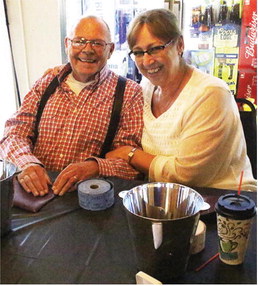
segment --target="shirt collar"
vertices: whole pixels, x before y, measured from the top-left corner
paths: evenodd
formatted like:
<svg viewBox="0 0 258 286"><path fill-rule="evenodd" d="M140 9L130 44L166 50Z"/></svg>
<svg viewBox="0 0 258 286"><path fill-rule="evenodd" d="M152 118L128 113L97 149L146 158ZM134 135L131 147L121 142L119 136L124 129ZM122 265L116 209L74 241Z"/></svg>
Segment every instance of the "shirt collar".
<svg viewBox="0 0 258 286"><path fill-rule="evenodd" d="M110 71L107 65L106 65L98 72L97 72L93 80L92 79L92 83L85 87L91 89L92 88L96 85L97 86L101 84L107 77L109 75ZM60 83L70 72L71 74L72 69L70 63L67 63L62 69L57 76Z"/></svg>

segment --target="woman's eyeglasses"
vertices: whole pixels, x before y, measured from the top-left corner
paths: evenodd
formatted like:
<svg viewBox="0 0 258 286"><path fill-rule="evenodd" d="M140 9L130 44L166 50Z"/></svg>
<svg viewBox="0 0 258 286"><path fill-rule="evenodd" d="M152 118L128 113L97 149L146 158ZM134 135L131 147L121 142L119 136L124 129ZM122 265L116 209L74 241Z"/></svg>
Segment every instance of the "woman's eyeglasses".
<svg viewBox="0 0 258 286"><path fill-rule="evenodd" d="M132 51L130 51L129 55L131 58L131 59L135 61L136 60L142 59L145 53L147 53L149 55L153 56L157 55L162 51L168 46L176 41L175 39L170 40L170 41L163 45L157 46L155 46L145 51L138 50Z"/></svg>
<svg viewBox="0 0 258 286"><path fill-rule="evenodd" d="M103 40L88 40L84 38L76 38L72 39L68 39L71 43L72 47L82 49L88 44L90 44L90 45L93 50L102 51L106 48L106 46L111 44L113 43L107 43Z"/></svg>

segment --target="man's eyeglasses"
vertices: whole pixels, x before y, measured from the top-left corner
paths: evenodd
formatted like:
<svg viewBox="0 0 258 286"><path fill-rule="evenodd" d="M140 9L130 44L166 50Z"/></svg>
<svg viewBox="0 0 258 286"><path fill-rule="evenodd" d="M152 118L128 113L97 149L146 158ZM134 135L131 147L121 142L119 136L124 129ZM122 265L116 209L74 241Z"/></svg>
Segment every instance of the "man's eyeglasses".
<svg viewBox="0 0 258 286"><path fill-rule="evenodd" d="M170 41L163 45L157 46L155 46L145 51L138 50L132 51L130 51L129 55L131 58L131 59L135 61L136 60L142 59L145 53L147 53L149 55L153 56L157 55L162 51L168 46L176 41L175 39L170 40Z"/></svg>
<svg viewBox="0 0 258 286"><path fill-rule="evenodd" d="M90 45L93 50L102 51L106 48L106 46L111 44L113 43L107 43L103 40L88 40L84 38L75 38L73 39L68 39L71 43L71 44L74 48L78 48L80 49L84 48L87 44L91 44Z"/></svg>

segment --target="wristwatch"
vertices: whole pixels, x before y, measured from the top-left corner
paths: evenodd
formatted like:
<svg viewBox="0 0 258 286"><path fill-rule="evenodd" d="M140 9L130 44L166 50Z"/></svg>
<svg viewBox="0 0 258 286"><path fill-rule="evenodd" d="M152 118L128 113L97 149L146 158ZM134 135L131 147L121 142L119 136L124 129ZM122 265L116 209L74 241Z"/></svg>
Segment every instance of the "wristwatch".
<svg viewBox="0 0 258 286"><path fill-rule="evenodd" d="M134 147L128 154L128 163L130 163L134 155L136 150L138 149Z"/></svg>

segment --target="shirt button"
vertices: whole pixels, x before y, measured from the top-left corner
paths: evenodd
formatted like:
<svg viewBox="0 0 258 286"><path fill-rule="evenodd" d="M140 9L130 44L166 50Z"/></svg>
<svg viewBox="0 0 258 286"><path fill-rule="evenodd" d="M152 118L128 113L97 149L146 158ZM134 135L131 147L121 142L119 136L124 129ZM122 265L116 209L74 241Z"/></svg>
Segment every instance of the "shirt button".
<svg viewBox="0 0 258 286"><path fill-rule="evenodd" d="M65 155L62 154L60 154L60 158L61 158Z"/></svg>

